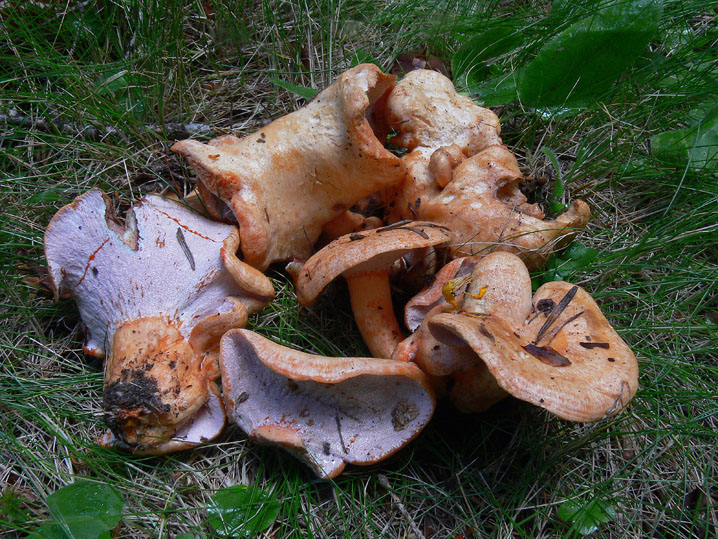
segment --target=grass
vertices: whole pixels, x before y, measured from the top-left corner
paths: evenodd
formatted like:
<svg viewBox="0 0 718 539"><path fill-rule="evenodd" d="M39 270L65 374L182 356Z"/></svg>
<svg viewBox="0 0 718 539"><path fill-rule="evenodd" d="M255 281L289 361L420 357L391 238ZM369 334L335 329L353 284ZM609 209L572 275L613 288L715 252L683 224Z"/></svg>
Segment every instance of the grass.
<svg viewBox="0 0 718 539"><path fill-rule="evenodd" d="M640 360L640 388L631 406L619 416L591 425L569 424L521 402L506 400L484 414L463 417L442 403L432 423L411 446L376 467L350 467L336 482L317 481L305 467L280 450L255 446L235 427L207 447L164 457L134 457L101 449L92 439L101 433L101 364L82 355L80 321L71 300L56 302L22 279L43 273L43 230L56 209L93 186L114 194L119 209L146 192L186 194L192 187L190 172L167 150L171 142L161 128L173 122L207 124L213 133L249 134L264 122L298 108L305 100L270 83L270 77L320 90L356 59L375 59L386 71L399 52L424 51L449 61L464 37L500 19L531 36L528 46L497 59L494 69L506 73L534 53L565 22L545 17L550 5L527 3L406 1L382 2L203 2L132 0L113 3L89 1L65 3L19 2L0 6L0 111L7 121L0 123L0 272L0 528L6 536L23 537L49 518L44 501L50 493L82 476L116 486L127 502L117 537L172 537L181 532L212 535L205 522L207 501L219 487L253 483L274 493L283 505L270 536L399 537L408 535L522 537L574 536L577 532L557 517L557 508L567 500L603 500L616 508L616 519L599 527L597 537L710 537L717 527L718 337L718 179L714 172L666 165L650 154L650 136L685 126L690 111L715 100L716 3L666 1L660 30L646 52L597 106L571 116L540 114L513 102L501 108L502 135L527 175L556 175L543 147L555 152L571 197L583 197L592 207L593 219L580 241L599 250L597 260L570 275L573 281L587 288ZM270 270L279 291L277 301L251 320L252 327L277 340L323 354L362 355L364 349L343 300L328 297L312 310L300 308L280 271ZM535 193L541 203L550 200L550 184Z"/></svg>

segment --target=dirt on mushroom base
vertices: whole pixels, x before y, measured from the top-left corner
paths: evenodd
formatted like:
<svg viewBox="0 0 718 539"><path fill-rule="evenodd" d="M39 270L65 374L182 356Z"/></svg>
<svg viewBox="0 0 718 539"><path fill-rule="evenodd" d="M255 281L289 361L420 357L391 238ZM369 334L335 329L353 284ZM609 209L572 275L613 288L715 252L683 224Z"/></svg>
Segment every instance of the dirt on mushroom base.
<svg viewBox="0 0 718 539"><path fill-rule="evenodd" d="M107 414L115 413L119 414L129 410L145 408L153 412L168 412L171 405L162 403L157 380L147 375L145 369L123 369L121 378L108 385L104 392L103 407ZM109 414L106 418L108 425L113 426Z"/></svg>
<svg viewBox="0 0 718 539"><path fill-rule="evenodd" d="M224 331L245 325L248 313L260 309L273 295L272 283L263 275L239 261L234 254L239 239L236 228L208 220L178 204L151 195L137 203L128 213L124 224L116 218L110 200L101 191L89 191L58 211L49 224L45 236L45 248L52 286L57 295L66 293L75 298L87 332L86 353L106 357L105 384L109 390L102 409L112 432L102 437L104 443L143 453L161 453L186 448L218 435L224 427L223 412L213 382L219 375L215 350ZM199 436L194 439L183 438L181 433Z"/></svg>
<svg viewBox="0 0 718 539"><path fill-rule="evenodd" d="M103 400L104 420L110 430L119 438L129 444L137 444L138 438L135 433L140 425L139 416L148 415L154 416L167 414L171 408L171 404L163 403L157 380L146 374L145 370L139 369L133 370L130 374L129 369L124 369L122 379L117 380L106 387L103 393ZM157 434L164 437L171 437L173 431Z"/></svg>

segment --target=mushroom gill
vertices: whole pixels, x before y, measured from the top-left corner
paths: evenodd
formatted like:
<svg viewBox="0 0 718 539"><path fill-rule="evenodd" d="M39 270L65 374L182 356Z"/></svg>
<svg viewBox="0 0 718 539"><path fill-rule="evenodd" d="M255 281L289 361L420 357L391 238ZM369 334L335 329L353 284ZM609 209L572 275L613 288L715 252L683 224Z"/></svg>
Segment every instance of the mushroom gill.
<svg viewBox="0 0 718 539"><path fill-rule="evenodd" d="M228 332L221 340L220 362L225 401L229 417L256 441L281 446L308 464L320 478L337 477L348 463L366 465L385 459L414 439L431 419L435 406L434 394L425 376L415 365L371 358L322 357L283 347L251 331L238 329Z"/></svg>
<svg viewBox="0 0 718 539"><path fill-rule="evenodd" d="M248 314L260 308L273 298L273 287L267 277L238 260L234 254L239 240L236 228L207 220L182 206L155 196L147 196L128 212L124 226L115 216L110 201L100 191L90 191L56 212L45 233L45 251L55 295L70 294L77 303L86 331L85 353L99 357L107 356L105 372L104 411L111 432L102 438L105 443L121 446L137 453L162 453L192 446L217 436L225 424L216 382L219 375L217 360L219 338L228 329L245 325Z"/></svg>

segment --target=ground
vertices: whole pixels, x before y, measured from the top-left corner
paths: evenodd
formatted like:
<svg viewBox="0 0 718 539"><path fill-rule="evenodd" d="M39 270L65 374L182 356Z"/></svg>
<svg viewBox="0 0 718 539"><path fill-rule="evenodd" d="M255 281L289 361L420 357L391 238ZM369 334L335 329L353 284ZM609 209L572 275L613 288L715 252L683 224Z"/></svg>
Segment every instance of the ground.
<svg viewBox="0 0 718 539"><path fill-rule="evenodd" d="M718 318L718 183L713 162L700 166L660 155L657 134L710 123L717 85L715 3L664 2L659 27L641 53L603 94L578 111L541 110L513 98L497 106L504 142L514 151L526 176L549 179L532 194L543 206L582 197L592 207L592 220L571 251L559 253L550 276L537 274L534 279L565 278L586 288L640 360L640 386L632 405L618 416L589 425L567 423L527 404L508 399L483 414L462 415L443 402L430 425L413 444L378 466L350 468L335 481L318 481L306 467L279 449L256 446L234 426L207 447L163 457L135 457L99 448L94 440L102 431L102 363L83 355L81 322L71 299L54 300L46 290L42 232L56 210L90 187L110 192L120 214L146 191L185 196L194 186L191 171L168 150L174 140L191 136L204 140L223 133L247 134L306 102L306 88L322 89L341 71L359 61L374 61L389 71L400 53L431 56L449 72L455 52L472 36L502 24L525 41L488 62L486 76L511 73L582 12L572 12L560 21L550 18L565 3L385 2L201 2L134 0L114 3L90 1L1 3L0 165L2 169L0 240L0 527L5 535L23 537L51 518L46 503L49 494L81 477L117 488L125 502L123 517L113 537L211 536L206 507L218 488L255 484L280 502L279 517L266 532L267 536L404 537L545 537L578 535L578 527L561 519L559 508L571 500L590 511L607 506L616 511L594 534L607 537L708 537L716 530ZM282 268L271 267L278 299L251 320L249 327L285 344L326 355L360 355L366 353L351 319L342 285L337 285L312 309L300 308ZM560 178L567 187L557 198L553 187ZM694 136L692 140L713 148L716 142ZM488 94L473 92L480 103Z"/></svg>

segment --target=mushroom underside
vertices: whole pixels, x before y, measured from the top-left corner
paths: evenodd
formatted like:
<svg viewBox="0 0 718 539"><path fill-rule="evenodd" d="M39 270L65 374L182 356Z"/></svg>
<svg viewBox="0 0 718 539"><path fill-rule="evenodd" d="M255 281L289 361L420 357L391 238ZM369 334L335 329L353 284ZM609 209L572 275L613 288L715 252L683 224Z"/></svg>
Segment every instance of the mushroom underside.
<svg viewBox="0 0 718 539"><path fill-rule="evenodd" d="M365 358L322 358L282 347L246 330L228 332L222 339L220 359L225 400L230 418L252 437L266 443L281 445L300 457L322 477L333 477L341 473L347 463L370 464L388 457L414 438L428 422L434 412L434 397L423 375L415 366ZM315 365L307 371L306 362Z"/></svg>
<svg viewBox="0 0 718 539"><path fill-rule="evenodd" d="M207 413L206 403L212 399L213 382L219 374L215 350L222 334L228 329L245 325L248 313L267 303L273 294L272 284L266 277L237 259L234 253L238 240L237 228L207 220L182 205L154 196L146 196L128 212L124 224L115 216L110 200L101 191L89 191L58 211L49 224L45 236L45 249L50 275L57 294L69 294L76 300L87 334L85 350L88 354L107 357L104 395L105 418L120 446L142 453L166 452L187 444L168 442L190 425L208 425L199 429L216 437L225 421L217 422L218 408L213 405ZM210 422L198 421L197 414L213 417Z"/></svg>

